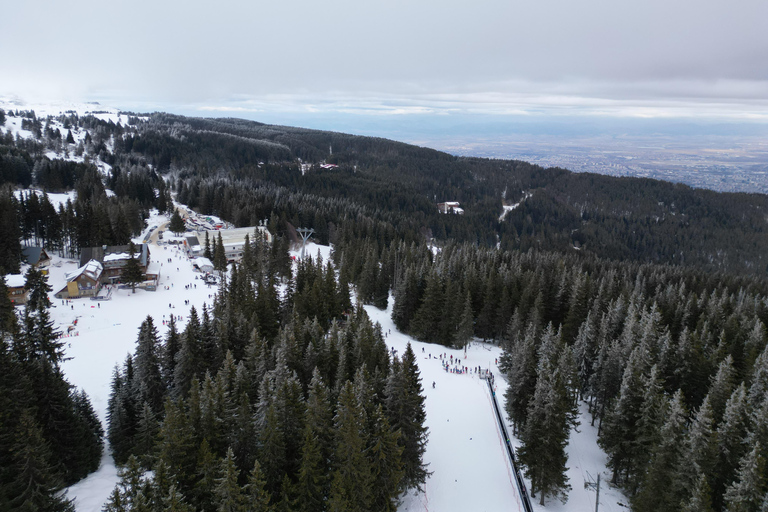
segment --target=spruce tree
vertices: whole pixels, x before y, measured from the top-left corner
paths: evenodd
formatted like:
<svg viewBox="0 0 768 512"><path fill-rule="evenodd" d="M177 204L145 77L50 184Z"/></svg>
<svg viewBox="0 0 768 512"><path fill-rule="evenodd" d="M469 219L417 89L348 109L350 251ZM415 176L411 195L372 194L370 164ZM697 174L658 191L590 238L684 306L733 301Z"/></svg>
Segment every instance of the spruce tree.
<svg viewBox="0 0 768 512"><path fill-rule="evenodd" d="M463 308L459 321L457 329L454 336L453 346L457 348L464 348L474 335L474 315L472 307L471 295L467 292Z"/></svg>
<svg viewBox="0 0 768 512"><path fill-rule="evenodd" d="M370 422L372 426L369 437L367 452L370 460L373 480L372 487L373 492L371 509L384 512L395 512L397 508L397 497L401 491L404 472L401 456L404 448L398 444L399 432L392 430L380 404L375 407Z"/></svg>
<svg viewBox="0 0 768 512"><path fill-rule="evenodd" d="M302 454L296 487L296 510L302 512L311 512L322 509L326 494L326 485L327 478L324 469L325 464L322 457L321 443L308 422L305 427L302 448Z"/></svg>
<svg viewBox="0 0 768 512"><path fill-rule="evenodd" d="M61 483L57 477L48 447L40 429L32 416L24 412L20 417L12 451L14 455L13 466L13 480L8 487L10 492L6 491L7 496L11 510L65 512L74 512L74 504L60 493Z"/></svg>
<svg viewBox="0 0 768 512"><path fill-rule="evenodd" d="M613 470L613 483L624 483L636 477L636 464L640 460L636 458L638 443L638 429L644 398L644 385L645 379L643 374L647 359L647 354L643 346L638 346L633 351L624 372L619 396L614 405L607 415L603 425L603 433L599 440L600 445L608 454L608 466Z"/></svg>
<svg viewBox="0 0 768 512"><path fill-rule="evenodd" d="M369 510L371 506L373 477L370 462L366 457L364 452L366 445L366 433L363 429L362 412L355 396L353 387L351 382L347 382L340 393L334 425L336 430L335 437L334 464L328 505L330 510L334 512Z"/></svg>
<svg viewBox="0 0 768 512"><path fill-rule="evenodd" d="M169 230L176 234L176 236L180 236L185 230L185 225L183 219L179 213L178 209L175 209L171 217L169 225Z"/></svg>
<svg viewBox="0 0 768 512"><path fill-rule="evenodd" d="M452 339L446 339L445 334L441 328L443 324L443 315L445 300L443 285L440 277L436 271L432 271L427 278L427 282L422 301L415 313L410 323L410 327L415 337L420 340L432 343L438 343L448 346L452 341Z"/></svg>
<svg viewBox="0 0 768 512"><path fill-rule="evenodd" d="M719 462L715 479L712 486L713 490L713 504L717 509L723 502L723 494L727 485L735 479L742 457L748 453L744 442L750 427L750 418L745 386L743 382L733 393L726 403L723 419L717 430L719 453Z"/></svg>
<svg viewBox="0 0 768 512"><path fill-rule="evenodd" d="M762 512L761 506L768 489L768 475L766 475L766 462L761 453L762 448L759 442L753 446L751 451L744 456L740 462L736 480L726 489L724 497L725 511L730 512Z"/></svg>
<svg viewBox="0 0 768 512"><path fill-rule="evenodd" d="M273 510L270 504L271 500L271 495L266 489L266 484L264 476L258 461L256 461L253 468L249 474L248 481L245 487L245 499L246 509L250 512L270 512Z"/></svg>
<svg viewBox="0 0 768 512"><path fill-rule="evenodd" d="M215 494L217 505L216 512L247 512L244 496L238 482L239 472L236 466L234 454L231 447L219 466L219 476L216 481Z"/></svg>
<svg viewBox="0 0 768 512"><path fill-rule="evenodd" d="M387 416L392 429L400 432L399 444L403 449L401 457L404 469L403 488L408 489L412 488L421 489L424 484L429 473L423 460L428 434L428 430L425 424L426 416L423 391L420 374L414 352L408 342L401 362L394 359L386 385L385 393L386 397L385 404Z"/></svg>
<svg viewBox="0 0 768 512"><path fill-rule="evenodd" d="M205 235L204 257L213 263L213 252L211 248L211 244L208 231L207 232L206 230ZM215 239L214 242L215 244Z"/></svg>
<svg viewBox="0 0 768 512"><path fill-rule="evenodd" d="M226 250L222 239L221 232L218 232L216 242L214 247L213 256L213 265L215 270L219 271L220 275L226 272L227 267L227 263Z"/></svg>
<svg viewBox="0 0 768 512"><path fill-rule="evenodd" d="M714 425L714 415L708 396L707 396L694 417L689 427L681 460L678 469L679 479L684 495L693 495L701 477L709 481L714 478L718 462L718 452L717 435ZM711 502L711 488L709 488L709 499Z"/></svg>
<svg viewBox="0 0 768 512"><path fill-rule="evenodd" d="M644 475L638 492L632 499L632 509L638 512L648 511L653 512L676 512L679 507L678 480L681 476L676 470L683 455L686 423L687 415L684 404L684 398L680 390L674 396L668 408L665 421L659 432L659 442L653 450L647 471Z"/></svg>
<svg viewBox="0 0 768 512"><path fill-rule="evenodd" d="M392 318L399 331L408 332L411 330L410 324L414 314L418 308L420 301L420 296L419 283L416 272L413 268L408 267L403 276L399 279L394 292L394 301Z"/></svg>
<svg viewBox="0 0 768 512"><path fill-rule="evenodd" d="M167 390L173 390L175 387L175 376L176 356L181 347L181 338L176 328L176 322L173 314L168 323L168 330L162 350L160 358L163 380Z"/></svg>
<svg viewBox="0 0 768 512"><path fill-rule="evenodd" d="M144 280L144 275L141 269L140 263L138 259L135 255L136 253L136 247L132 241L129 244L128 249L129 257L122 269L121 276L121 280L125 283L131 286L133 294L135 292L136 285Z"/></svg>
<svg viewBox="0 0 768 512"><path fill-rule="evenodd" d="M519 431L526 423L528 415L530 400L534 394L537 380L537 356L536 349L538 341L538 335L535 323L531 322L523 338L513 341L508 351L504 353L502 357L508 370L507 371L508 386L505 395L506 400L505 405L507 417L512 421L515 431Z"/></svg>
<svg viewBox="0 0 768 512"><path fill-rule="evenodd" d="M166 393L161 371L160 350L158 335L151 316L147 316L140 326L136 351L134 361L135 381L139 389L138 397L140 401L147 402L155 415L162 413L164 400Z"/></svg>
<svg viewBox="0 0 768 512"><path fill-rule="evenodd" d="M175 357L174 382L174 396L181 397L185 397L189 391L191 386L192 380L201 376L203 367L201 340L201 329L196 310L193 306L190 312L189 319L181 338L181 346Z"/></svg>
<svg viewBox="0 0 768 512"><path fill-rule="evenodd" d="M555 334L551 323L542 337L534 396L529 405L528 417L521 436L522 445L519 451L521 463L525 465L525 471L532 483L531 494L539 493L542 506L548 496L556 497L565 503L569 489L567 474L567 455L565 451L567 445L571 427L575 425L576 410L571 387L575 372L570 348L562 346L560 333Z"/></svg>
<svg viewBox="0 0 768 512"><path fill-rule="evenodd" d="M714 512L711 495L711 489L708 483L707 478L704 474L700 474L697 479L692 494L689 499L684 501L681 507L681 512Z"/></svg>

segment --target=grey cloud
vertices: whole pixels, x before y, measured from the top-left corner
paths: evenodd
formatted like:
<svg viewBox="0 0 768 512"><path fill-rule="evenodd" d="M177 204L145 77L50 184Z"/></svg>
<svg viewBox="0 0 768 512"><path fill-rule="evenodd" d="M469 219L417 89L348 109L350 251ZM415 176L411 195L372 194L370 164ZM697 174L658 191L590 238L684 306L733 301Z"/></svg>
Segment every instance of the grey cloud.
<svg viewBox="0 0 768 512"><path fill-rule="evenodd" d="M144 105L193 105L199 107L248 108L248 100L293 109L303 100L324 108L367 108L376 102L381 111L488 108L531 109L594 106L609 110L613 101L622 109L633 102L655 102L661 110L676 102L715 105L723 112L732 106L736 116L751 107L765 113L768 94L768 39L765 35L768 3L763 0L725 1L653 0L632 3L603 0L479 1L423 0L361 1L357 0L256 2L147 1L105 2L77 0L64 2L17 2L3 6L5 22L0 43L4 58L0 92L90 98L97 96ZM386 108L385 101L392 101L396 108Z"/></svg>

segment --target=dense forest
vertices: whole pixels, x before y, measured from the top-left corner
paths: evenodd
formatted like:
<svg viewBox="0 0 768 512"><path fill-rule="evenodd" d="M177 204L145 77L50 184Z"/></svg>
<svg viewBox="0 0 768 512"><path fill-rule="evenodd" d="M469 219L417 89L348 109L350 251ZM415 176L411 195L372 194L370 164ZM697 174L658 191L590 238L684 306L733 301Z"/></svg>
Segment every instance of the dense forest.
<svg viewBox="0 0 768 512"><path fill-rule="evenodd" d="M35 185L50 192L69 189L97 160L110 166L108 186L116 195L105 201L96 194L90 208L108 210L111 230L120 231L116 204L130 225L148 207L167 201L166 193L153 195L163 181L158 178L164 174L182 202L204 213L214 213L240 226L251 225L274 214L290 225L314 228L321 243L336 242L333 236L345 222L383 223L381 236L417 241L426 239L462 241L506 250L576 252L617 260L694 266L706 270L765 276L768 239L764 238L768 200L764 195L718 193L650 179L620 178L541 167L524 162L459 157L384 139L270 125L235 119L200 119L160 113L134 118L126 125L71 113L39 120L32 111L5 112L4 116L21 117L25 127L38 137L14 138L8 130L0 140L0 181L18 186ZM441 215L435 206L439 201L460 201L465 215ZM47 157L51 150L83 160L80 164ZM519 204L502 218L503 205Z"/></svg>
<svg viewBox="0 0 768 512"><path fill-rule="evenodd" d="M122 480L105 508L111 512L135 510L321 511L396 510L398 498L406 489L422 487L428 473L421 459L426 446L424 399L418 367L410 344L401 358L387 350L380 327L372 324L361 307L351 308L349 288L337 283L332 265L303 259L281 302L264 243L256 241L242 265L233 267L230 280L220 290L211 311L193 312L183 332L178 332L172 319L165 340L160 340L151 316L139 328L136 353L115 369L110 400L108 436L116 462L124 465ZM153 469L152 477L143 476L146 469Z"/></svg>
<svg viewBox="0 0 768 512"><path fill-rule="evenodd" d="M72 503L58 492L65 486L71 485L99 467L103 446L103 429L85 393L72 387L65 379L60 368L64 355L63 342L50 319L47 277L32 268L27 274L30 296L19 320L10 301L4 280L0 279L0 509L27 511L75 511Z"/></svg>
<svg viewBox="0 0 768 512"><path fill-rule="evenodd" d="M245 227L265 220L277 243L252 240L241 264L234 267L211 309L196 313L185 329L160 339L151 316L139 328L137 352L114 370L108 437L123 476L107 510L207 510L224 501L233 510L391 510L402 490L421 486L427 473L420 459L425 440L418 370L409 351L399 357L387 353L379 331L350 299L384 308L392 294L396 327L420 340L460 348L475 337L502 345L507 413L522 444L518 455L537 499L566 498L566 445L582 404L587 406L612 472L611 484L623 488L635 511L759 511L768 508L768 301L766 217L768 197L756 194L723 194L653 180L580 174L520 162L457 157L388 140L225 119L201 119L162 114L135 116L127 126L69 113L57 119L37 119L33 112L8 112L22 121L34 138L0 137L0 230L11 243L0 251L0 267L17 270L21 243L35 240L68 256L85 246L118 241L139 231L149 208L168 209L173 192L177 201ZM313 228L317 242L333 244L332 262L305 261L292 273L285 248L299 226ZM52 192L74 187L78 197L56 211L44 195L11 195L11 188L30 185ZM436 202L460 201L465 215L440 215ZM45 156L51 149L83 157L76 164ZM10 348L2 364L18 364Z"/></svg>

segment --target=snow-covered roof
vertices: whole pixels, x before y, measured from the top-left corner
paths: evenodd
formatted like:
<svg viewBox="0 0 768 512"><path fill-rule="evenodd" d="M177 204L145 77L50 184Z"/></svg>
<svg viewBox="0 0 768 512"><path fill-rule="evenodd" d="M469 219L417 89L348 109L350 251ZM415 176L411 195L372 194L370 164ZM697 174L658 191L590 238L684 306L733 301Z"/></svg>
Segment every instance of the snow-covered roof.
<svg viewBox="0 0 768 512"><path fill-rule="evenodd" d="M103 266L98 260L91 260L83 266L74 271L67 273L66 276L67 283L75 280L82 275L84 275L95 281L98 281L103 271Z"/></svg>
<svg viewBox="0 0 768 512"><path fill-rule="evenodd" d="M193 265L197 266L199 268L203 268L207 266L212 267L213 267L213 265L211 261L207 258L203 257L199 257L192 260Z"/></svg>
<svg viewBox="0 0 768 512"><path fill-rule="evenodd" d="M5 276L6 286L12 288L17 288L24 287L26 283L26 279L24 275L20 274L9 274Z"/></svg>
<svg viewBox="0 0 768 512"><path fill-rule="evenodd" d="M104 262L113 261L126 260L130 258L130 255L127 253L114 253L110 254L106 254L104 257Z"/></svg>
<svg viewBox="0 0 768 512"><path fill-rule="evenodd" d="M146 273L148 275L159 275L161 270L161 267L159 263L155 261L151 261L147 268Z"/></svg>

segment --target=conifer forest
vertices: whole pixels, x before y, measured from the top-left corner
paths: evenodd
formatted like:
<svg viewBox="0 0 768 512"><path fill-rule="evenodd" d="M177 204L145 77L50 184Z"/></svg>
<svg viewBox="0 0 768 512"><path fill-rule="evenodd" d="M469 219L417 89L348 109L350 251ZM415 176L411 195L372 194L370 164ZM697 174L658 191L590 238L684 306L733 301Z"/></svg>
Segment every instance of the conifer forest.
<svg viewBox="0 0 768 512"><path fill-rule="evenodd" d="M0 136L0 266L5 274L19 272L22 246L36 243L63 257L75 258L83 247L127 243L142 230L150 209L171 213L174 199L202 214L214 214L238 226L265 225L275 240L249 238L241 262L231 265L210 308L194 310L183 330L171 322L163 336L151 314L137 327L136 350L114 368L105 430L93 412L88 396L69 385L58 368L65 353L48 316L50 286L39 272L29 272L30 302L14 309L0 280L0 510L73 510L60 491L97 469L106 441L122 473L105 511L395 511L404 492L422 488L431 471L422 459L428 439L422 383L413 350L396 355L387 350L380 326L370 321L361 304L385 308L392 295L394 325L419 341L460 348L477 339L501 345L507 415L521 444L517 454L533 498L566 500L568 489L566 444L586 403L611 473L610 485L622 488L635 512L696 511L758 512L768 510L768 196L716 192L648 179L619 178L541 167L519 161L465 158L387 140L229 119L190 118L168 114L132 115L127 126L71 113L47 120L30 111L11 111L0 118L19 117L34 138ZM298 228L313 228L316 242L333 246L330 262L313 256L294 264L287 253ZM48 193L75 190L75 198L55 209L44 195L17 191L33 186ZM464 215L439 213L436 202L460 201ZM77 162L47 156L51 151L84 157ZM88 135L79 142L56 126Z"/></svg>

